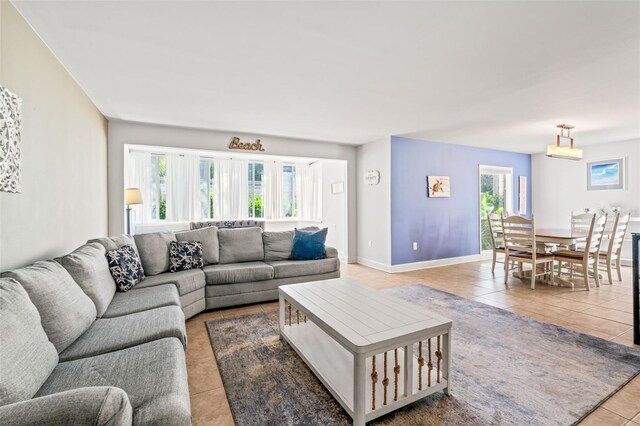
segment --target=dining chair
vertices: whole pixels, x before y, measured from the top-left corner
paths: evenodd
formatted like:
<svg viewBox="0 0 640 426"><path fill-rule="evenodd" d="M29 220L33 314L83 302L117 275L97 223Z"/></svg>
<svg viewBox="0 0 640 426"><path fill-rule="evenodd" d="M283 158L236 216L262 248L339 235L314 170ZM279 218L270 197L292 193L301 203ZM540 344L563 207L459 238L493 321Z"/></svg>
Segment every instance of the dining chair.
<svg viewBox="0 0 640 426"><path fill-rule="evenodd" d="M586 237L590 229L591 225L591 220L595 215L592 213L585 213L574 215L572 211L571 216L571 229L572 235L582 234ZM567 249L582 249L586 246L584 240L578 242L574 245Z"/></svg>
<svg viewBox="0 0 640 426"><path fill-rule="evenodd" d="M622 281L621 268L621 253L624 240L630 219L630 212L623 216L622 217L620 212L616 212L613 226L610 233L608 245L606 251L600 251L600 261L606 265L609 284L612 284L612 267L616 268L618 277L618 281Z"/></svg>
<svg viewBox="0 0 640 426"><path fill-rule="evenodd" d="M500 253L504 254L505 252L503 236L502 229L502 215L494 214L487 214L487 221L491 238L492 246L493 257L492 266L492 273L494 273L497 260L497 254Z"/></svg>
<svg viewBox="0 0 640 426"><path fill-rule="evenodd" d="M505 251L505 278L504 283L507 284L508 276L508 266L510 262L514 261L520 264L525 263L531 264L532 268L531 273L531 288L535 290L535 281L537 276L548 275L547 266L551 265L550 272L552 282L554 279L554 273L553 264L554 258L553 254L538 253L535 233L534 216L530 220L520 216L513 215L501 218ZM540 273L537 266L544 265L543 269Z"/></svg>
<svg viewBox="0 0 640 426"><path fill-rule="evenodd" d="M585 283L586 289L590 291L589 272L589 266L592 266L596 286L600 287L598 267L600 248L603 237L607 219L607 213L597 219L595 214L591 214L591 221L583 249L571 249L557 250L554 254L556 259L559 263L559 274L562 274L562 263L568 263L572 277L575 265L580 265Z"/></svg>

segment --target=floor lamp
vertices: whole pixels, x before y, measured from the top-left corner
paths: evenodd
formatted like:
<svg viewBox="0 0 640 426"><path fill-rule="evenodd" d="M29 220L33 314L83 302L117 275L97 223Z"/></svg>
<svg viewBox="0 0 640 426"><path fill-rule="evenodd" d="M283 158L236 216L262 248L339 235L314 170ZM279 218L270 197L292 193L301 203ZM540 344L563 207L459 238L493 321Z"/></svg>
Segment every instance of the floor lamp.
<svg viewBox="0 0 640 426"><path fill-rule="evenodd" d="M126 233L131 236L131 225L130 221L131 205L136 205L143 204L140 188L125 188L125 204L127 205L126 210Z"/></svg>

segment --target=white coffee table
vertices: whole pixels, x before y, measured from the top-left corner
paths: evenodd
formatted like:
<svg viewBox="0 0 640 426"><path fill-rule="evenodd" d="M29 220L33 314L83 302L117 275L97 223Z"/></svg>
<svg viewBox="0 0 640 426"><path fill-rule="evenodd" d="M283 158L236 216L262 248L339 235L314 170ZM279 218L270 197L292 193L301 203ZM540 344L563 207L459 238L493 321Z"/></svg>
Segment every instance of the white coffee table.
<svg viewBox="0 0 640 426"><path fill-rule="evenodd" d="M294 349L353 419L354 425L363 425L367 422L436 392L443 391L448 395L450 390L451 321L425 308L358 284L351 280L342 278L317 282L280 286L279 291L279 320L280 334ZM416 348L420 348L422 356L413 355Z"/></svg>

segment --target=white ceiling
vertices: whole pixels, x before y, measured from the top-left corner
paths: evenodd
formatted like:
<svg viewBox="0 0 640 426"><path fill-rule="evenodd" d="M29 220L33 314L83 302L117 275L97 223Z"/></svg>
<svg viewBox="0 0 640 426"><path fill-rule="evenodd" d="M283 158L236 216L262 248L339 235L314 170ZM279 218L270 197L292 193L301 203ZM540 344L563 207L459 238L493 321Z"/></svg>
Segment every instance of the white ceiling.
<svg viewBox="0 0 640 426"><path fill-rule="evenodd" d="M556 124L566 122L577 126L573 133L578 146L640 137L640 2L228 2L18 1L14 4L107 117L129 120L361 144L393 135L525 152L540 152L555 139Z"/></svg>

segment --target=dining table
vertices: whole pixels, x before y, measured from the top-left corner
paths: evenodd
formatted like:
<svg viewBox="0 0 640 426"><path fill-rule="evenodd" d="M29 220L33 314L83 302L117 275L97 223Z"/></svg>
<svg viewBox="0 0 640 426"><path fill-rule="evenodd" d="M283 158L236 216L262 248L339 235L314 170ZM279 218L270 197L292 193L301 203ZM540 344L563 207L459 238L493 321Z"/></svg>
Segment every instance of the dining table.
<svg viewBox="0 0 640 426"><path fill-rule="evenodd" d="M559 228L537 228L534 230L537 246L537 252L541 254L550 254L557 249L558 246L571 247L586 241L587 236L587 232L581 229ZM561 277L560 274L555 274L553 281L542 279L540 281L553 285L565 287L574 287L573 282ZM513 274L514 277L528 280L531 276L531 271L523 271L520 266Z"/></svg>

